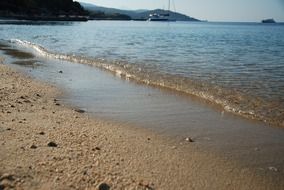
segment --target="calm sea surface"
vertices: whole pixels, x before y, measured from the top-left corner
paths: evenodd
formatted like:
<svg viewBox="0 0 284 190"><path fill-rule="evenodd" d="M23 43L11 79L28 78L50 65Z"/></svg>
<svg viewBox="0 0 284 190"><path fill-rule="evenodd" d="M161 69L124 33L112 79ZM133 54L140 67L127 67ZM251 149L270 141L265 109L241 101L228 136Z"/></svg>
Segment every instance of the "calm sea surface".
<svg viewBox="0 0 284 190"><path fill-rule="evenodd" d="M212 23L173 22L175 23L139 22L130 21L124 22L100 21L92 21L84 23L53 23L8 25L8 24L0 25L0 35L1 43L27 48L43 56L75 62L95 65L101 68L113 71L122 78L127 78L149 84L161 86L197 96L219 105L225 109L245 116L259 119L275 125L284 125L284 25L280 24Z"/></svg>

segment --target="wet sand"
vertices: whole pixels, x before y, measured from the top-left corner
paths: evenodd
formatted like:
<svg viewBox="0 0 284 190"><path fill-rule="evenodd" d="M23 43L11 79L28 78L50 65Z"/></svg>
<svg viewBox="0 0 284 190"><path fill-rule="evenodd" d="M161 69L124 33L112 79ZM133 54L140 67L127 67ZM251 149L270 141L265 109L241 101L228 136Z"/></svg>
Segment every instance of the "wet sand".
<svg viewBox="0 0 284 190"><path fill-rule="evenodd" d="M55 99L63 93L53 86L35 81L29 77L25 76L6 66L0 64L0 163L0 189L130 189L284 189L283 171L273 167L259 169L242 166L238 162L206 150L196 146L196 142L185 141L181 142L156 134L152 131L100 120L91 117L82 111L62 104Z"/></svg>

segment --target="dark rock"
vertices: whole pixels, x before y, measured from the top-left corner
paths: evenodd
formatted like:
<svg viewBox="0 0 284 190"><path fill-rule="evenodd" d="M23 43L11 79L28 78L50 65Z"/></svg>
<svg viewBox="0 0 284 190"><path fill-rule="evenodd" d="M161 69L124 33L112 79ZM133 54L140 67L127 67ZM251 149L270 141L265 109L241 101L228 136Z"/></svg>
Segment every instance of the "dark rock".
<svg viewBox="0 0 284 190"><path fill-rule="evenodd" d="M85 113L85 110L79 109L77 109L73 110L79 113Z"/></svg>
<svg viewBox="0 0 284 190"><path fill-rule="evenodd" d="M147 140L151 140L151 138L147 138Z"/></svg>
<svg viewBox="0 0 284 190"><path fill-rule="evenodd" d="M62 74L64 72L61 70L58 72Z"/></svg>
<svg viewBox="0 0 284 190"><path fill-rule="evenodd" d="M22 102L27 103L31 103L31 101L29 100L25 100Z"/></svg>
<svg viewBox="0 0 284 190"><path fill-rule="evenodd" d="M30 149L31 148L32 149L36 149L38 147L35 145L31 145Z"/></svg>
<svg viewBox="0 0 284 190"><path fill-rule="evenodd" d="M15 179L13 175L9 174L4 174L0 177L0 181L5 180L5 179L10 181L14 181Z"/></svg>
<svg viewBox="0 0 284 190"><path fill-rule="evenodd" d="M12 129L10 128L5 129L9 131Z"/></svg>
<svg viewBox="0 0 284 190"><path fill-rule="evenodd" d="M43 132L38 133L41 135L45 135L45 133Z"/></svg>
<svg viewBox="0 0 284 190"><path fill-rule="evenodd" d="M58 145L56 143L51 141L51 142L48 143L48 146L51 147L57 147Z"/></svg>
<svg viewBox="0 0 284 190"><path fill-rule="evenodd" d="M189 137L188 136L185 140L188 142L194 142L194 140Z"/></svg>
<svg viewBox="0 0 284 190"><path fill-rule="evenodd" d="M41 97L41 95L40 94L36 94L37 97Z"/></svg>
<svg viewBox="0 0 284 190"><path fill-rule="evenodd" d="M109 190L110 188L110 186L109 185L105 183L101 183L98 188L100 190Z"/></svg>
<svg viewBox="0 0 284 190"><path fill-rule="evenodd" d="M263 23L269 23L272 24L277 22L273 19L267 19L260 21Z"/></svg>
<svg viewBox="0 0 284 190"><path fill-rule="evenodd" d="M93 151L97 150L101 150L101 148L97 147L96 147L92 149Z"/></svg>
<svg viewBox="0 0 284 190"><path fill-rule="evenodd" d="M56 106L60 106L60 104L59 103L55 103Z"/></svg>

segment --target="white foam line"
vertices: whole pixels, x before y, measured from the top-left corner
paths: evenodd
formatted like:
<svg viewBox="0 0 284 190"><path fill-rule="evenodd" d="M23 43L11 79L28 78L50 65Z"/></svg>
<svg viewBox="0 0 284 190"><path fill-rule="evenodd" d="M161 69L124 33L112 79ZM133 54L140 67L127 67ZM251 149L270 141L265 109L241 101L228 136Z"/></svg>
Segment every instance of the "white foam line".
<svg viewBox="0 0 284 190"><path fill-rule="evenodd" d="M251 111L243 111L236 107L232 105L228 105L227 101L219 98L213 95L211 95L206 92L199 91L195 89L189 89L191 90L179 88L178 86L174 86L170 84L166 84L164 81L162 82L153 81L148 78L144 78L138 75L133 75L126 71L126 66L118 66L105 63L102 58L101 62L78 56L74 55L69 55L54 53L49 51L41 46L25 40L15 39L11 39L10 42L25 47L34 49L41 56L62 60L83 64L93 65L97 67L114 73L117 77L122 78L122 77L128 80L130 79L138 81L143 82L148 85L155 85L187 93L192 95L197 96L206 100L222 106L224 110L249 117L254 117L256 116L255 112Z"/></svg>

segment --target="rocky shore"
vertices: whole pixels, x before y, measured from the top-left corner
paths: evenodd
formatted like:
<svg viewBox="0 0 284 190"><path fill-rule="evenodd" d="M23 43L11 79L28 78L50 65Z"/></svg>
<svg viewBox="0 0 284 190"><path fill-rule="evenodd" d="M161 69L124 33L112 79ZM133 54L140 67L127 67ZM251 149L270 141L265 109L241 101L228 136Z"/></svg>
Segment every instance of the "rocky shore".
<svg viewBox="0 0 284 190"><path fill-rule="evenodd" d="M40 83L0 63L0 174L0 189L97 189L101 190L114 189L220 189L284 189L284 182L279 175L279 171L270 170L266 172L259 172L253 169L241 167L238 163L221 157L200 149L192 139L179 142L159 136L150 131L99 120L92 118L82 110L68 107L59 101L61 93L58 89L47 84Z"/></svg>

